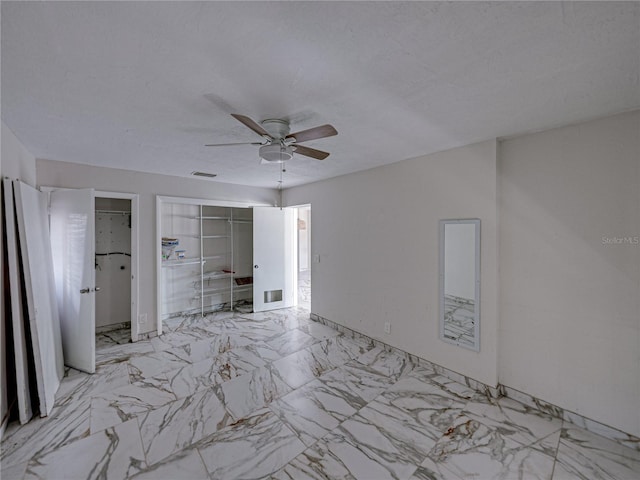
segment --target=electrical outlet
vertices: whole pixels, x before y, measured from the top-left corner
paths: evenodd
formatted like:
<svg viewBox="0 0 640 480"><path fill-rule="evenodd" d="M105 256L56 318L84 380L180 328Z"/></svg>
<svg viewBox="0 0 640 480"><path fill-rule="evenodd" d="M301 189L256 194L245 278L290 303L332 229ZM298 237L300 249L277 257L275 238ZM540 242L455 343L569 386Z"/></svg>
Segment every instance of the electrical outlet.
<svg viewBox="0 0 640 480"><path fill-rule="evenodd" d="M138 321L138 325L141 326L145 326L147 322L147 314L145 313L143 314L139 314Z"/></svg>
<svg viewBox="0 0 640 480"><path fill-rule="evenodd" d="M385 322L384 325L384 331L386 334L390 334L391 323L389 322Z"/></svg>

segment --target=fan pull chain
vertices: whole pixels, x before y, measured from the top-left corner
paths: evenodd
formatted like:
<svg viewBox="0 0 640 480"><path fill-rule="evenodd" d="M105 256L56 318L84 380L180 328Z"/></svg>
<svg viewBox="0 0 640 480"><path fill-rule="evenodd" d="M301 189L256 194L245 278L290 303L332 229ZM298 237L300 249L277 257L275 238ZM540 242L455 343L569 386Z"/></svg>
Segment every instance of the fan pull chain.
<svg viewBox="0 0 640 480"><path fill-rule="evenodd" d="M283 174L285 171L285 165L283 161L280 165L281 166L280 171L280 179L278 183L279 195L279 200L280 208L282 211L283 207Z"/></svg>

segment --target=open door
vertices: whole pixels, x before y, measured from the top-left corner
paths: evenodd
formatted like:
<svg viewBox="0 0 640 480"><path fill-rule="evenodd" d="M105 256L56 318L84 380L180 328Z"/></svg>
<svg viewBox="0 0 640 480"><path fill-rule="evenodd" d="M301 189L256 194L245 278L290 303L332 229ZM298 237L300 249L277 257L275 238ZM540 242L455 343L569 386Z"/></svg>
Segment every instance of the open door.
<svg viewBox="0 0 640 480"><path fill-rule="evenodd" d="M295 231L295 210L291 208L267 207L255 207L253 214L253 248L254 264L253 303L255 312L291 307L295 304L295 253L297 249Z"/></svg>
<svg viewBox="0 0 640 480"><path fill-rule="evenodd" d="M97 289L95 285L95 197L93 188L78 190L57 190L50 193L50 217L51 241L64 359L66 365L88 373L95 373L95 293Z"/></svg>

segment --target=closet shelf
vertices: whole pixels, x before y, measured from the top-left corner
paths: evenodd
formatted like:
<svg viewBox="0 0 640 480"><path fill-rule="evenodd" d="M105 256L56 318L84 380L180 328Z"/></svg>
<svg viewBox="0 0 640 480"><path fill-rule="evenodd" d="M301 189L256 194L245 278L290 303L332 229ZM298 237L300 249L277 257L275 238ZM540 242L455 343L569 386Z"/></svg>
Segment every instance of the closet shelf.
<svg viewBox="0 0 640 480"><path fill-rule="evenodd" d="M204 256L203 258L206 262L206 260L221 259L225 259L227 258L229 254L227 253L223 254L220 254L208 256Z"/></svg>
<svg viewBox="0 0 640 480"><path fill-rule="evenodd" d="M206 263L206 260L194 259L180 259L176 260L164 260L162 263L162 268L173 267L188 265L197 265L202 263Z"/></svg>
<svg viewBox="0 0 640 480"><path fill-rule="evenodd" d="M210 289L206 289L203 293L203 297L209 297L214 296L219 294L230 293L232 288L228 287L220 287L222 288ZM247 285L245 286L238 286L233 288L234 293L235 292L247 291L253 289L253 285ZM197 295L192 298L195 299L199 299L202 297L199 295Z"/></svg>
<svg viewBox="0 0 640 480"><path fill-rule="evenodd" d="M199 238L208 239L225 238L229 238L229 235L203 235L200 237L199 235Z"/></svg>

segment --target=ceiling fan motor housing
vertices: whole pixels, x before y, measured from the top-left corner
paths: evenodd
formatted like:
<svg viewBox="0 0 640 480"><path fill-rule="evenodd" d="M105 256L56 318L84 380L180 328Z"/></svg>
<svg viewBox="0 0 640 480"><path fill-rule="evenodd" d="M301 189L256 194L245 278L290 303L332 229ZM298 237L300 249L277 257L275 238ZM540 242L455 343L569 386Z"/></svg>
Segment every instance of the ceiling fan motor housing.
<svg viewBox="0 0 640 480"><path fill-rule="evenodd" d="M260 147L259 152L259 156L263 159L268 162L277 163L281 163L290 160L293 156L293 150L291 147L279 144L273 144L269 145L265 145Z"/></svg>

